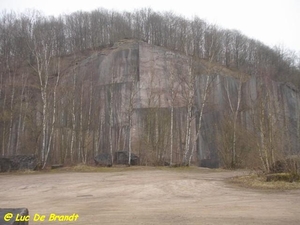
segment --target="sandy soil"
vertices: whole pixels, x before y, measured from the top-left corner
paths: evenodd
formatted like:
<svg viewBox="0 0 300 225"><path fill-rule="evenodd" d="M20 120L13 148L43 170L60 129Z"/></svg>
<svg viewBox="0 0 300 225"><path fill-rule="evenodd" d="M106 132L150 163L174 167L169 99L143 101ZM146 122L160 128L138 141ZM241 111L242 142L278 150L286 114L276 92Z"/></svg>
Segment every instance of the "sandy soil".
<svg viewBox="0 0 300 225"><path fill-rule="evenodd" d="M83 225L94 224L201 224L231 224L229 225L240 224L246 225L251 224L286 224L293 225L300 224L300 190L284 191L262 191L243 188L234 186L225 182L225 179L243 173L230 171L226 172L217 172L199 168L199 170L187 171L174 170L144 169L132 171L93 173L70 173L22 174L18 175L0 174L0 208L15 207L28 207L30 214L30 224L79 224ZM49 221L49 217L53 213L57 215L67 215L78 214L79 218L73 222L58 222ZM45 221L34 222L32 217L37 214L46 216Z"/></svg>

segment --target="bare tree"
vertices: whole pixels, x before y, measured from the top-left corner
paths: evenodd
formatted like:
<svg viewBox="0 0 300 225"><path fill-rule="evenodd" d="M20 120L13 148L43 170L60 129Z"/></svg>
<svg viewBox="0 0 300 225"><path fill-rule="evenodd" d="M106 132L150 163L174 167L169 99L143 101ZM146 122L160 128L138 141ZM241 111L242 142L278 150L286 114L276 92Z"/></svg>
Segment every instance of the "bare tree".
<svg viewBox="0 0 300 225"><path fill-rule="evenodd" d="M231 167L234 168L235 168L237 163L236 142L237 123L238 115L240 111L240 108L242 96L242 77L240 76L238 81L237 94L237 99L235 105L234 104L230 95L229 81L231 80L227 79L226 81L225 88L228 102L229 104L230 110L233 116L233 129L232 142L231 161Z"/></svg>
<svg viewBox="0 0 300 225"><path fill-rule="evenodd" d="M57 61L57 66L56 79L54 88L53 93L53 110L52 115L51 130L49 135L49 139L48 143L47 150L43 164L43 168L45 168L51 148L52 140L53 139L54 127L56 122L56 118L57 102L57 89L60 79L60 73L61 75L60 68L60 58L58 58Z"/></svg>
<svg viewBox="0 0 300 225"><path fill-rule="evenodd" d="M190 166L193 155L195 151L197 140L200 140L201 131L202 125L202 121L204 109L207 102L208 96L210 92L210 88L215 77L216 76L209 75L207 77L206 75L206 80L204 90L202 95L201 100L200 110L198 123L197 132L193 141L192 149L189 158L188 165Z"/></svg>
<svg viewBox="0 0 300 225"><path fill-rule="evenodd" d="M77 70L76 72L77 67L77 66L73 68L73 91L72 108L72 132L71 136L70 151L70 158L72 163L73 163L74 147L75 140L76 136L76 116L75 112L76 108L75 109L75 104L76 98L75 100L76 93L75 95L76 89L76 84Z"/></svg>
<svg viewBox="0 0 300 225"><path fill-rule="evenodd" d="M173 160L173 145L174 133L173 135L174 129L174 103L176 95L175 94L175 84L174 77L175 73L174 75L174 65L171 64L169 69L168 69L170 72L170 81L169 86L170 94L170 98L169 102L171 109L170 130L170 162L169 162L171 167L172 166Z"/></svg>
<svg viewBox="0 0 300 225"><path fill-rule="evenodd" d="M134 111L134 102L137 92L137 82L135 81L133 81L130 93L128 109L128 141L129 139L128 144L128 163L129 167L131 165L131 161L132 145L132 119Z"/></svg>
<svg viewBox="0 0 300 225"><path fill-rule="evenodd" d="M185 146L184 157L184 165L188 165L188 154L190 150L191 132L191 125L193 118L192 110L194 105L194 94L195 74L192 70L193 65L192 64L189 59L188 68L188 86L187 105L186 124Z"/></svg>
<svg viewBox="0 0 300 225"><path fill-rule="evenodd" d="M48 125L47 121L48 115L48 94L50 71L50 63L52 56L51 36L43 29L47 29L44 24L41 22L36 25L35 31L34 33L32 46L30 46L32 53L35 58L35 64L31 64L32 69L35 71L38 77L39 83L40 92L42 100L42 139L41 158L43 164L46 160L47 144L48 146L47 137L47 131Z"/></svg>

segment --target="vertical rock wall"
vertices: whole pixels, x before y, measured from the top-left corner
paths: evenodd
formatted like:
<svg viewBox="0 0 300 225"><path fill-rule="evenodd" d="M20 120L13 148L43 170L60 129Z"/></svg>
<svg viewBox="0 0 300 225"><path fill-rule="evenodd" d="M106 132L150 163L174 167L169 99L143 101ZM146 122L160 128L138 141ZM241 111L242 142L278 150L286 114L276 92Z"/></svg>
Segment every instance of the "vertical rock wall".
<svg viewBox="0 0 300 225"><path fill-rule="evenodd" d="M170 107L174 106L174 161L181 162L184 154L186 118L189 89L189 77L192 72L195 76L194 87L192 130L192 141L195 140L204 93L206 81L209 77L210 82L202 120L201 134L197 141L197 149L193 158L195 162L200 159L217 159L225 147L224 134L232 133L232 125L233 113L230 107L230 102L235 110L238 100L238 90L239 82L242 82L240 107L238 113L238 120L239 146L247 151L248 147L243 145L243 137L251 134L255 140L259 138L259 119L265 117L265 129L278 125L275 131L273 127L274 136L278 137L276 148L285 148L289 154L298 153L299 125L299 91L289 85L233 72L220 66L214 65L202 60L192 60L187 56L139 41L125 40L115 44L112 48L93 53L91 56L81 61L73 71L77 74L77 82L84 85L84 95L85 115L87 115L88 102L91 97L88 93L92 84L92 113L95 144L92 147L94 152L108 152L109 146L109 128L113 129L113 147L115 151L128 148L128 136L130 127L128 122L130 98L133 104L133 124L131 128L134 152L140 154L142 163L153 157L161 161L168 160L170 141ZM72 83L72 76L70 72L67 83ZM113 116L113 124L110 123L110 112ZM80 90L76 95L80 100ZM263 105L265 110L259 111ZM260 112L265 113L259 118Z"/></svg>

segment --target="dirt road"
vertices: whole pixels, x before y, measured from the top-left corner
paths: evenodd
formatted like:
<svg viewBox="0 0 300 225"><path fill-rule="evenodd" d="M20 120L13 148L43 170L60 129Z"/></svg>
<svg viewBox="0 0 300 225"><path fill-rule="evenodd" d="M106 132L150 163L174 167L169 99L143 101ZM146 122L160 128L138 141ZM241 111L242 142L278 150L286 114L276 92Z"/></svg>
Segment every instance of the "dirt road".
<svg viewBox="0 0 300 225"><path fill-rule="evenodd" d="M15 207L25 207L29 209L30 215L30 224L78 224L82 225L95 224L202 224L218 224L227 225L241 224L245 225L252 224L286 224L293 225L300 224L300 190L286 191L260 191L236 187L225 182L226 178L237 175L242 172L213 172L203 169L188 171L183 171L176 169L161 170L157 169L140 169L142 170L96 173L69 173L24 174L18 175L4 174L0 175L0 208ZM78 215L77 221L49 221L51 214L56 214L56 220L62 219L62 215ZM34 217L38 220L38 216L46 216L44 221L33 221ZM74 216L69 218L75 220Z"/></svg>

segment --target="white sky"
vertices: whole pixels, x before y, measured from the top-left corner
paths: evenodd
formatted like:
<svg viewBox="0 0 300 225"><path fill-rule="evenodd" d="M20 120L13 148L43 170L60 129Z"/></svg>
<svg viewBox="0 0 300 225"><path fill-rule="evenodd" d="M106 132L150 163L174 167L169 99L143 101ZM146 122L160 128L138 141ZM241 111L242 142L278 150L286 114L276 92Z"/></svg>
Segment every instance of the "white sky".
<svg viewBox="0 0 300 225"><path fill-rule="evenodd" d="M48 15L58 15L62 13L68 14L77 10L89 11L98 8L114 9L120 11L124 10L129 11L145 7L149 7L156 11L172 11L176 14L191 18L195 15L206 21L220 26L224 28L239 30L247 36L258 40L272 47L278 45L293 50L300 55L300 0L192 0L185 0L181 1L175 0L171 1L155 0L150 0L148 4L141 0L47 0L0 0L0 10L13 10L17 12L23 12L26 8L39 10Z"/></svg>

